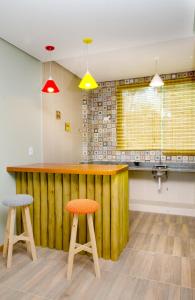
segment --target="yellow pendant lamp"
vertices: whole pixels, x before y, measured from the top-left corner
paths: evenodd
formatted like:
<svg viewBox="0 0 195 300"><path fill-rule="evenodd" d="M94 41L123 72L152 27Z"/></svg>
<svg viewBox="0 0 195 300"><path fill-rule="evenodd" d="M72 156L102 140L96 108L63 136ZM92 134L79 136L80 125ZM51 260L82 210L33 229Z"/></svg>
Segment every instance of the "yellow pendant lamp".
<svg viewBox="0 0 195 300"><path fill-rule="evenodd" d="M93 77L90 73L88 69L88 45L92 43L94 41L90 38L84 38L83 41L83 43L87 45L87 70L81 81L79 85L79 88L86 90L89 90L94 89L98 87L98 85L94 78Z"/></svg>

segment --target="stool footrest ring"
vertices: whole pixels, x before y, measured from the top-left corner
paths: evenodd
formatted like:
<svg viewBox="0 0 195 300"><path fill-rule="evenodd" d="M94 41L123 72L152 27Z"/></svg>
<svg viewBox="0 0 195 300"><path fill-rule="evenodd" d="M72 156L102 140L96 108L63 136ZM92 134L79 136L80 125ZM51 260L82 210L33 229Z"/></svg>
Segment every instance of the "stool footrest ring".
<svg viewBox="0 0 195 300"><path fill-rule="evenodd" d="M23 233L19 235L14 235L13 240L13 244L17 243L19 241L28 241L31 239L29 237L25 236L25 233Z"/></svg>
<svg viewBox="0 0 195 300"><path fill-rule="evenodd" d="M86 251L87 252L92 253L91 242L89 242L85 244L80 244L76 243L75 246L74 253L76 254L82 251Z"/></svg>

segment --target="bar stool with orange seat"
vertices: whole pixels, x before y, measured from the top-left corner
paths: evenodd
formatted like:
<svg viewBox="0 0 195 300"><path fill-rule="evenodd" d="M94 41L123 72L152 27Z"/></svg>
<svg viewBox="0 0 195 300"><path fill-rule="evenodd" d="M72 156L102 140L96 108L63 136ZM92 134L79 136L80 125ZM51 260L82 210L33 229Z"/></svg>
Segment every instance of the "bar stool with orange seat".
<svg viewBox="0 0 195 300"><path fill-rule="evenodd" d="M73 213L73 220L71 234L70 246L69 249L68 262L67 279L70 280L72 275L73 263L75 254L78 253L83 250L87 252L92 253L94 264L95 271L97 279L98 278L100 278L100 271L99 267L97 250L96 241L93 224L93 219L92 214L98 210L99 206L99 205L96 201L88 199L76 199L68 202L66 208L69 212ZM77 230L78 224L78 215L80 214L86 214L87 216L87 221L89 230L90 240L90 241L83 245L76 243Z"/></svg>

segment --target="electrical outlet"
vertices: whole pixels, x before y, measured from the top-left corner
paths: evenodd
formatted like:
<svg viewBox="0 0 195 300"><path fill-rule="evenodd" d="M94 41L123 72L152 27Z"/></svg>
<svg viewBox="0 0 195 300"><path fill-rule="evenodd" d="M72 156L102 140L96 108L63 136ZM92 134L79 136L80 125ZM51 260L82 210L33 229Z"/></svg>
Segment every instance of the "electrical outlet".
<svg viewBox="0 0 195 300"><path fill-rule="evenodd" d="M28 149L28 155L31 156L34 154L34 150L32 146L31 145Z"/></svg>

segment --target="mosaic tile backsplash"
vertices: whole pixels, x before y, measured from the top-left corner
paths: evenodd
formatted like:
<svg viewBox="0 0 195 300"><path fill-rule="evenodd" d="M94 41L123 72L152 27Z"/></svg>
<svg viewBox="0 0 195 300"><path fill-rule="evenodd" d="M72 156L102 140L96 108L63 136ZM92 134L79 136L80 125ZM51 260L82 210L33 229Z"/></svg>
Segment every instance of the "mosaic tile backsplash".
<svg viewBox="0 0 195 300"><path fill-rule="evenodd" d="M117 151L116 146L116 115L117 111L116 98L116 87L119 85L150 82L151 77L143 77L139 78L129 79L124 80L103 82L99 83L100 87L92 91L83 94L82 107L83 130L82 157L82 161L106 161L129 162L137 161L142 162L154 162L158 163L161 159L162 162L180 162L186 163L195 162L195 156L165 156L161 154L161 151ZM163 80L170 79L174 79L190 77L195 77L195 71L186 72L160 75Z"/></svg>

